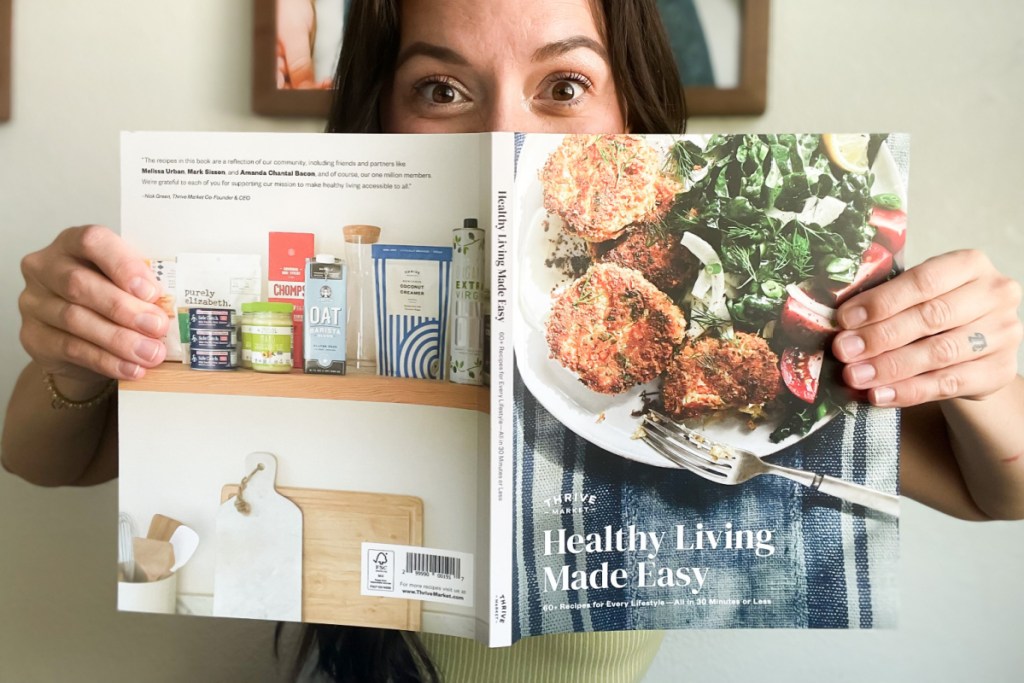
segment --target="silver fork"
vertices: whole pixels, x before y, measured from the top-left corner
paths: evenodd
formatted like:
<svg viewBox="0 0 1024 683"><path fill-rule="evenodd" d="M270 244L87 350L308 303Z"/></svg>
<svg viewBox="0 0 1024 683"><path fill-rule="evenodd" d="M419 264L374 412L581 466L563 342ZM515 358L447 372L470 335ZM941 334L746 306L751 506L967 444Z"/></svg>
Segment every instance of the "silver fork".
<svg viewBox="0 0 1024 683"><path fill-rule="evenodd" d="M899 516L899 497L830 476L767 463L751 452L717 443L655 410L650 409L644 416L643 438L655 451L675 464L704 478L721 484L736 485L763 474L771 474L787 478L815 490L897 517Z"/></svg>

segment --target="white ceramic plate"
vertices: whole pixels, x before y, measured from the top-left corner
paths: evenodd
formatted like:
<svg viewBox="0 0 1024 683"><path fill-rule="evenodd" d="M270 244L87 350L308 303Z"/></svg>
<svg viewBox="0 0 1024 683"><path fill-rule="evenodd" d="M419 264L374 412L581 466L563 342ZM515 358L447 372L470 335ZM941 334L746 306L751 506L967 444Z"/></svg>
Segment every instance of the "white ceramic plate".
<svg viewBox="0 0 1024 683"><path fill-rule="evenodd" d="M517 198L516 240L513 246L517 266L516 272L513 332L516 360L525 384L541 404L557 419L581 437L606 450L632 460L662 467L676 467L641 440L633 438L642 420L633 414L642 407L641 393L658 391L658 381L612 396L596 393L584 386L575 375L550 358L545 335L545 323L552 302L551 291L569 281L558 269L544 264L552 255L552 242L561 228L561 221L544 210L538 171L561 141L562 135L527 135L519 160L516 186ZM700 420L686 422L713 440L748 450L762 457L794 444L806 436L792 436L775 444L768 437L777 425L767 421L751 431L742 417L717 417L704 425ZM906 200L898 168L884 145L873 167L876 177L872 193L894 193ZM663 136L651 141L666 149L675 136ZM810 434L824 426L838 411L813 425Z"/></svg>

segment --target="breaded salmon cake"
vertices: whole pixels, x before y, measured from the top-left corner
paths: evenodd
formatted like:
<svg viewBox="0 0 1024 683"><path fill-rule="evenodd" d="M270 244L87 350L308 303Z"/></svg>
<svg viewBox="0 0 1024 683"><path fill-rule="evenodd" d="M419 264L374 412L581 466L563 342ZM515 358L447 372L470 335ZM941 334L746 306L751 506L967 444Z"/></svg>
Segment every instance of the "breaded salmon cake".
<svg viewBox="0 0 1024 683"><path fill-rule="evenodd" d="M658 151L641 138L627 135L567 135L557 149L550 155L540 173L546 210L562 218L568 231L594 243L616 238L629 226L635 223L658 221L667 213L676 194L684 190L680 182L662 172L663 162Z"/></svg>
<svg viewBox="0 0 1024 683"><path fill-rule="evenodd" d="M663 235L653 226L645 224L632 229L624 236L615 241L592 245L596 261L613 263L640 271L647 280L663 291L671 291L685 285L690 287L695 280L700 263L689 250L682 246L681 240L676 235Z"/></svg>
<svg viewBox="0 0 1024 683"><path fill-rule="evenodd" d="M686 324L684 314L666 295L651 284L637 271L612 264L594 264L559 296L553 305L547 324L546 337L552 357L579 376L584 385L597 393L618 394L633 386L653 380L664 370L676 346L684 341Z"/></svg>
<svg viewBox="0 0 1024 683"><path fill-rule="evenodd" d="M668 366L662 383L661 398L666 413L680 419L695 417L715 411L766 403L777 396L780 388L779 360L764 339L757 335L739 332L730 339L703 338L686 345L675 354Z"/></svg>

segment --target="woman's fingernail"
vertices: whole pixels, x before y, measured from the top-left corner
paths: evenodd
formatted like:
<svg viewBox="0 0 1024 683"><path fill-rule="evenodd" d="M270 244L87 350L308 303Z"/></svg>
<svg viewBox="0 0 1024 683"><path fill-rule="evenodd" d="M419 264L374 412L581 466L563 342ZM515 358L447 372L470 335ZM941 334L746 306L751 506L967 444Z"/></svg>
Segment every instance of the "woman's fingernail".
<svg viewBox="0 0 1024 683"><path fill-rule="evenodd" d="M857 306L840 312L841 323L844 327L849 328L859 326L867 320L868 314L864 307Z"/></svg>
<svg viewBox="0 0 1024 683"><path fill-rule="evenodd" d="M122 361L119 365L120 372L130 379L137 379L141 372L141 368L138 364Z"/></svg>
<svg viewBox="0 0 1024 683"><path fill-rule="evenodd" d="M848 358L853 358L861 354L866 348L863 339L857 335L850 335L840 339L839 345L844 355Z"/></svg>
<svg viewBox="0 0 1024 683"><path fill-rule="evenodd" d="M891 402L895 399L896 393L891 387L882 387L875 390L874 395L875 402L878 404L886 404Z"/></svg>
<svg viewBox="0 0 1024 683"><path fill-rule="evenodd" d="M863 384L872 380L876 375L876 371L873 365L869 363L864 363L851 366L850 370L853 381L857 384Z"/></svg>
<svg viewBox="0 0 1024 683"><path fill-rule="evenodd" d="M153 314L144 313L137 316L135 320L135 325L138 330L152 337L156 337L161 335L162 329L163 319Z"/></svg>
<svg viewBox="0 0 1024 683"><path fill-rule="evenodd" d="M137 356L148 362L152 362L157 356L162 346L161 342L151 339L142 339L136 343L134 350Z"/></svg>
<svg viewBox="0 0 1024 683"><path fill-rule="evenodd" d="M141 277L134 277L129 283L129 288L132 294L143 301L149 301L153 299L157 292L156 287L149 281Z"/></svg>

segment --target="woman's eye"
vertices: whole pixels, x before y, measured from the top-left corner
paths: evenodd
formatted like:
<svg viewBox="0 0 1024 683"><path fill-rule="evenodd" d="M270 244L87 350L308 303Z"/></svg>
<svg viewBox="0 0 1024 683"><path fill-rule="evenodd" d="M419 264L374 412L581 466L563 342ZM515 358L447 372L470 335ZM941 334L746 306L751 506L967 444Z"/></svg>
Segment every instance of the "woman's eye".
<svg viewBox="0 0 1024 683"><path fill-rule="evenodd" d="M446 104L454 102L457 94L454 88L446 84L434 84L430 86L430 94L432 102L439 104Z"/></svg>
<svg viewBox="0 0 1024 683"><path fill-rule="evenodd" d="M543 99L548 99L556 103L565 105L578 103L584 95L592 86L591 80L581 74L575 73L555 74L550 78Z"/></svg>
<svg viewBox="0 0 1024 683"><path fill-rule="evenodd" d="M577 97L577 93L578 85L569 81L559 81L552 87L552 100L565 102L571 101Z"/></svg>
<svg viewBox="0 0 1024 683"><path fill-rule="evenodd" d="M428 102L432 104L439 105L457 104L468 100L462 92L447 80L434 79L422 83L415 88L419 95Z"/></svg>

